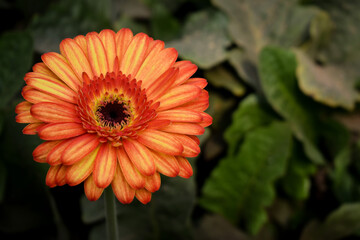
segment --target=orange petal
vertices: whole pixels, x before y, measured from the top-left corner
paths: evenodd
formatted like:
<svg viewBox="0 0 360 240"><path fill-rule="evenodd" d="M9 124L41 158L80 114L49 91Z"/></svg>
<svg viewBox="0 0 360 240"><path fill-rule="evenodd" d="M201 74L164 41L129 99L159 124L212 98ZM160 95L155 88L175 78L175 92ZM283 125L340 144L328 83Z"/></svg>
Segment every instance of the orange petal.
<svg viewBox="0 0 360 240"><path fill-rule="evenodd" d="M107 29L103 30L99 33L99 36L105 48L106 55L109 68L109 72L113 72L114 63L116 56L117 51L116 50L116 36L114 32L114 31Z"/></svg>
<svg viewBox="0 0 360 240"><path fill-rule="evenodd" d="M159 112L156 119L159 120L169 120L173 122L200 122L203 120L202 116L200 112L193 111L185 109L170 109L172 110L168 110L160 112Z"/></svg>
<svg viewBox="0 0 360 240"><path fill-rule="evenodd" d="M160 106L157 111L162 111L176 107L188 102L196 98L200 95L201 91L199 87L191 85L182 85L171 89L164 95L158 100L160 102Z"/></svg>
<svg viewBox="0 0 360 240"><path fill-rule="evenodd" d="M116 53L119 60L120 61L121 61L129 45L132 40L133 36L133 34L131 30L127 28L123 28L117 32L116 35L116 47L117 51Z"/></svg>
<svg viewBox="0 0 360 240"><path fill-rule="evenodd" d="M50 168L48 170L46 177L46 181L45 181L47 186L49 186L51 188L55 187L56 185L57 187L56 180L56 176L61 167L61 165L57 165L55 166L50 166Z"/></svg>
<svg viewBox="0 0 360 240"><path fill-rule="evenodd" d="M36 135L37 133L37 128L42 126L45 124L43 123L31 123L29 124L22 130L23 134L32 135Z"/></svg>
<svg viewBox="0 0 360 240"><path fill-rule="evenodd" d="M151 149L167 154L172 155L179 155L183 152L183 148L180 142L179 142L169 134L164 132L151 129L147 129L139 133L137 140L138 141Z"/></svg>
<svg viewBox="0 0 360 240"><path fill-rule="evenodd" d="M31 115L30 111L27 111L23 112L19 114L15 117L16 122L21 123L38 123L42 122L42 121L36 118Z"/></svg>
<svg viewBox="0 0 360 240"><path fill-rule="evenodd" d="M125 178L119 166L116 169L115 175L111 185L112 185L112 188L115 195L120 202L124 204L128 204L132 202L134 198L135 194L135 190L131 187L130 187Z"/></svg>
<svg viewBox="0 0 360 240"><path fill-rule="evenodd" d="M85 72L92 80L93 76L93 73L89 62L85 52L84 52L82 47L74 40L69 38L67 38L62 41L60 45L60 49L62 54L66 57L70 65L77 76L82 82L82 74ZM86 41L84 37L84 39L86 45Z"/></svg>
<svg viewBox="0 0 360 240"><path fill-rule="evenodd" d="M93 174L94 180L97 186L101 188L106 188L112 181L113 180L117 164L117 158L115 149L110 143L106 143L101 145L99 151L95 160L95 164Z"/></svg>
<svg viewBox="0 0 360 240"><path fill-rule="evenodd" d="M163 131L171 133L176 133L190 135L201 135L204 133L205 129L201 126L199 124L193 123L180 123L174 122L176 123L171 123L171 124L161 129Z"/></svg>
<svg viewBox="0 0 360 240"><path fill-rule="evenodd" d="M88 54L89 61L93 71L94 75L99 77L102 73L104 77L109 70L107 59L107 58L104 46L101 41L97 33L93 32L86 34Z"/></svg>
<svg viewBox="0 0 360 240"><path fill-rule="evenodd" d="M129 139L124 139L123 142L124 148L127 154L132 162L140 172L144 175L149 176L154 174L156 170L155 164L154 162L153 155L149 149L142 144L136 141Z"/></svg>
<svg viewBox="0 0 360 240"><path fill-rule="evenodd" d="M176 157L178 161L180 168L179 176L185 178L190 178L193 174L193 170L191 165L186 158L182 157Z"/></svg>
<svg viewBox="0 0 360 240"><path fill-rule="evenodd" d="M61 158L62 163L66 165L71 165L79 161L86 156L96 148L99 144L99 139L96 134L85 134L71 140L71 144L63 151Z"/></svg>
<svg viewBox="0 0 360 240"><path fill-rule="evenodd" d="M41 73L47 75L51 77L55 78L59 79L58 78L43 62L39 63L36 63L32 68L34 72Z"/></svg>
<svg viewBox="0 0 360 240"><path fill-rule="evenodd" d="M146 179L145 189L149 191L150 192L154 192L159 190L161 185L161 179L160 174L156 172L155 174L151 176L147 176Z"/></svg>
<svg viewBox="0 0 360 240"><path fill-rule="evenodd" d="M47 156L52 149L62 141L47 141L45 142L44 142L35 148L32 154L35 161L41 163L46 163Z"/></svg>
<svg viewBox="0 0 360 240"><path fill-rule="evenodd" d="M95 201L99 199L104 189L103 188L99 188L95 183L92 175L91 175L85 180L84 185L84 191L87 198L91 201Z"/></svg>
<svg viewBox="0 0 360 240"><path fill-rule="evenodd" d="M74 104L67 102L61 100L56 97L52 96L48 94L37 90L32 88L32 89L27 90L22 92L23 97L28 101L34 104L42 102L49 102L56 103L61 105L65 105L70 108L74 106Z"/></svg>
<svg viewBox="0 0 360 240"><path fill-rule="evenodd" d="M76 163L68 167L66 175L66 179L67 183L71 186L74 186L79 184L85 180L93 171L95 160L99 150L99 147L95 149L90 153L82 159Z"/></svg>
<svg viewBox="0 0 360 240"><path fill-rule="evenodd" d="M123 74L127 75L132 74L130 75L135 76L143 62L146 55L146 51L148 47L149 43L149 38L146 34L142 33L138 33L140 34L135 35L128 47L122 59L120 57L120 70L121 70Z"/></svg>
<svg viewBox="0 0 360 240"><path fill-rule="evenodd" d="M50 52L51 53L46 53L41 56L43 57L41 57L43 61L49 68L53 72L64 82L72 89L75 91L79 90L80 82L80 78L78 78L64 57L58 53Z"/></svg>
<svg viewBox="0 0 360 240"><path fill-rule="evenodd" d="M207 91L206 90L202 90L199 96L193 100L180 106L180 108L189 109L196 111L200 111L200 112L204 111L208 108L209 104L209 95Z"/></svg>
<svg viewBox="0 0 360 240"><path fill-rule="evenodd" d="M76 42L81 48L87 57L87 46L86 37L83 35L79 35L74 38L74 39Z"/></svg>
<svg viewBox="0 0 360 240"><path fill-rule="evenodd" d="M27 101L22 101L24 102L20 102L19 105L18 103L15 109L15 113L18 114L23 113L21 112L29 111L32 105L31 103Z"/></svg>
<svg viewBox="0 0 360 240"><path fill-rule="evenodd" d="M204 112L202 112L200 113L203 119L203 121L199 124L203 127L206 127L211 125L213 120L213 118L208 114Z"/></svg>
<svg viewBox="0 0 360 240"><path fill-rule="evenodd" d="M68 166L60 165L61 166L58 171L56 175L55 180L57 186L62 186L66 184L66 179L65 179L67 167Z"/></svg>
<svg viewBox="0 0 360 240"><path fill-rule="evenodd" d="M70 138L78 136L83 134L87 132L86 131L82 126L82 124L76 123L50 123L37 129L39 137L44 140L58 140Z"/></svg>
<svg viewBox="0 0 360 240"><path fill-rule="evenodd" d="M61 164L61 156L66 148L67 147L71 144L71 140L73 139L68 139L70 140L65 140L58 144L51 150L47 156L47 163L51 165L57 165Z"/></svg>
<svg viewBox="0 0 360 240"><path fill-rule="evenodd" d="M186 84L189 85L195 85L201 88L202 89L206 87L208 83L206 79L202 78L190 78L187 82L186 80Z"/></svg>
<svg viewBox="0 0 360 240"><path fill-rule="evenodd" d="M196 157L200 152L200 148L198 144L195 140L188 136L181 134L174 134L172 135L176 138L183 144L184 150L182 154L182 156L187 157Z"/></svg>
<svg viewBox="0 0 360 240"><path fill-rule="evenodd" d="M170 87L173 83L178 74L179 70L174 68L171 68L154 81L152 85L148 86L146 90L147 96L149 100L156 100L166 92Z"/></svg>
<svg viewBox="0 0 360 240"><path fill-rule="evenodd" d="M197 66L189 61L179 61L175 63L173 67L178 68L179 68L179 74L175 81L174 82L174 86L176 86L180 85L190 78L197 70L198 69Z"/></svg>
<svg viewBox="0 0 360 240"><path fill-rule="evenodd" d="M145 189L138 189L140 190L136 190L135 195L136 197L141 203L146 204L151 201L151 198L152 194L148 191Z"/></svg>
<svg viewBox="0 0 360 240"><path fill-rule="evenodd" d="M175 177L179 174L180 170L179 165L177 160L174 156L170 155L166 155L161 153L153 153L157 170L157 171L166 176L171 177Z"/></svg>
<svg viewBox="0 0 360 240"><path fill-rule="evenodd" d="M147 124L147 129L159 129L169 125L170 123L171 125L171 121L169 120L160 120L154 119L156 120L153 120Z"/></svg>
<svg viewBox="0 0 360 240"><path fill-rule="evenodd" d="M51 77L35 77L25 80L28 85L38 90L65 101L68 102L72 103L76 103L76 93L65 85L60 83L54 79L49 78Z"/></svg>
<svg viewBox="0 0 360 240"><path fill-rule="evenodd" d="M163 49L162 51L158 52L158 48L154 48L145 59L138 72L135 77L137 79L143 81L143 88L147 88L160 76L166 71L174 64L176 60L178 55L176 49L172 48Z"/></svg>
<svg viewBox="0 0 360 240"><path fill-rule="evenodd" d="M72 107L70 107L66 105L62 105L54 103L46 102L43 102L35 104L31 107L31 112L32 116L44 122L54 123L67 122L75 122L79 123L83 122L79 119L76 109L75 111L75 105L72 105Z"/></svg>
<svg viewBox="0 0 360 240"><path fill-rule="evenodd" d="M117 158L123 174L127 182L132 188L136 189L140 189L144 187L145 185L145 177L139 172L131 161L126 153L123 148L118 148L117 151Z"/></svg>

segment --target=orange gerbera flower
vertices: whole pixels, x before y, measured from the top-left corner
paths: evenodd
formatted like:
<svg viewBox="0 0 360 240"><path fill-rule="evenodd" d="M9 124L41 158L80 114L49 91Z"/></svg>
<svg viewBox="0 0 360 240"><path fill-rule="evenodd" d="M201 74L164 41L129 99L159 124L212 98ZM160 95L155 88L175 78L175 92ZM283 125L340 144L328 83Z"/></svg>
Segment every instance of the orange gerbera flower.
<svg viewBox="0 0 360 240"><path fill-rule="evenodd" d="M203 112L208 106L208 92L203 89L208 83L204 78L189 78L196 72L197 66L188 61L177 61L177 51L172 48L164 48L164 42L152 39L142 32L134 36L129 29L122 29L116 33L110 30L103 30L99 34L94 32L63 40L60 45L60 54L53 52L43 54L41 63L34 64L32 72L27 73L24 78L27 85L22 89L22 95L26 101L19 103L16 108L16 121L20 123L29 123L23 130L23 134L37 134L45 141L34 150L33 155L35 161L50 164L45 183L50 187L66 185L74 186L84 182L85 194L89 200L97 200L105 189L111 184L113 191L120 202L129 203L133 201L134 195L141 202L145 204L151 200L151 194L160 188L160 173L170 177L180 176L186 178L193 175L192 167L185 157L196 157L200 151L197 135L203 134L205 127L211 124L212 117Z"/></svg>

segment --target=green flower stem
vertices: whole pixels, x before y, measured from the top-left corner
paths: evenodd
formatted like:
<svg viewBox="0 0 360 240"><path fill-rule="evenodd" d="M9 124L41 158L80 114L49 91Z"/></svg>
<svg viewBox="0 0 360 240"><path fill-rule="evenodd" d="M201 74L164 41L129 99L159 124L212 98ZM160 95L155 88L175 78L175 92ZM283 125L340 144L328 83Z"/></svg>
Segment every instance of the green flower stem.
<svg viewBox="0 0 360 240"><path fill-rule="evenodd" d="M105 198L105 202L106 220L108 236L108 240L118 240L118 234L117 227L118 229L117 222L117 217L116 212L115 199L111 186L109 186L104 190Z"/></svg>

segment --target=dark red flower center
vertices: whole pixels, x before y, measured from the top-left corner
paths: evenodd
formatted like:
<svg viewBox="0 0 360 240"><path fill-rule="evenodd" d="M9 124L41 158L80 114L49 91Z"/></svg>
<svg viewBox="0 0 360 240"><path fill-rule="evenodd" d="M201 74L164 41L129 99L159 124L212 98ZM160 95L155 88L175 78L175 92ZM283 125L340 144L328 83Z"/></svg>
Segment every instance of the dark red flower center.
<svg viewBox="0 0 360 240"><path fill-rule="evenodd" d="M97 110L97 115L99 116L99 120L103 122L110 127L115 127L119 125L123 126L127 124L129 119L130 115L126 106L124 103L117 101L115 102L111 102L107 103L103 106L100 106Z"/></svg>

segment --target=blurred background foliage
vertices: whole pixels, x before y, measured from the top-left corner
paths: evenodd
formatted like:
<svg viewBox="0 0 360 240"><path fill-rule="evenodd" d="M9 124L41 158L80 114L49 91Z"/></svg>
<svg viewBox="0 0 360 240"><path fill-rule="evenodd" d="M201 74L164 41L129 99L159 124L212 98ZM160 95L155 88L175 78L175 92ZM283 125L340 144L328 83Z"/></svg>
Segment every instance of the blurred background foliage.
<svg viewBox="0 0 360 240"><path fill-rule="evenodd" d="M360 239L360 113L359 109L360 51L360 1L348 0L106 0L0 0L1 27L0 48L0 239L105 239L103 201L90 202L83 196L83 186L50 188L44 186L47 166L33 162L31 152L41 141L35 136L25 136L20 132L23 126L14 122L14 108L21 100L20 90L24 84L23 77L46 51L57 51L61 39L107 28L117 30L128 26L135 33L144 32L156 39L164 40L167 47L177 47L180 59L191 60L199 66L196 77L205 77L209 80L210 106L208 111L214 118L214 123L201 138L202 154L191 161L196 173L190 180L162 177L162 187L145 206L136 201L129 205L117 205L121 239L148 240L160 239L231 240L262 240L289 239L312 240Z"/></svg>

